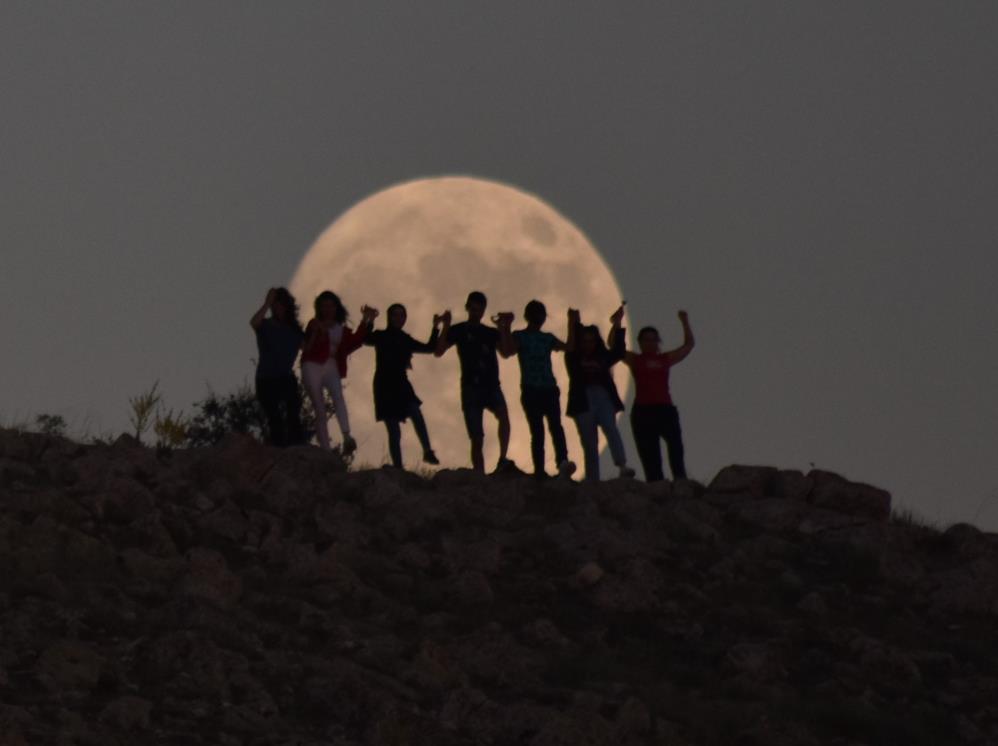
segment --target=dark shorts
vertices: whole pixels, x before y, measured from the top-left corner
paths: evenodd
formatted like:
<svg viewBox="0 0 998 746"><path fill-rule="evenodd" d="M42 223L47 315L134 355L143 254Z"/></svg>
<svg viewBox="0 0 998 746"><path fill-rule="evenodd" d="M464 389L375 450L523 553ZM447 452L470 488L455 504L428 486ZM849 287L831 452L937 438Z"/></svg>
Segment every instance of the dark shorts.
<svg viewBox="0 0 998 746"><path fill-rule="evenodd" d="M483 414L486 409L495 414L506 408L506 402L501 387L483 389L477 388L470 388L462 389L461 398L461 404L468 436L473 439L484 437L483 420Z"/></svg>

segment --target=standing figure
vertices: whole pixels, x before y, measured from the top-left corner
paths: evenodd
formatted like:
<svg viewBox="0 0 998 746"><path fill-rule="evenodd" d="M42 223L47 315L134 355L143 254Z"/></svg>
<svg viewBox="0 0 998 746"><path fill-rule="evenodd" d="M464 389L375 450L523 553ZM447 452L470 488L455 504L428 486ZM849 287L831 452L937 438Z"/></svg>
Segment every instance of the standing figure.
<svg viewBox="0 0 998 746"><path fill-rule="evenodd" d="M301 396L297 379L294 373L294 366L304 339L304 333L298 318L298 307L294 298L286 288L270 288L263 304L251 318L250 324L255 333L258 350L258 359L255 380L256 396L266 416L270 444L280 447L301 444L304 439L301 420Z"/></svg>
<svg viewBox="0 0 998 746"><path fill-rule="evenodd" d="M401 423L410 418L423 450L423 463L438 465L439 461L433 451L425 422L420 409L421 401L417 396L408 377L408 371L412 366L413 353L435 353L439 332L440 316L434 316L431 337L424 343L416 340L403 330L407 317L407 311L403 305L396 303L388 307L386 327L382 330L371 330L363 343L375 347L376 365L373 381L376 420L384 422L388 433L389 451L393 467L403 468L401 449Z"/></svg>
<svg viewBox="0 0 998 746"><path fill-rule="evenodd" d="M634 477L635 471L627 465L623 443L616 422L616 415L624 409L612 375L612 367L624 358L626 341L621 324L625 310L621 305L611 317L610 348L605 345L596 326L582 326L579 311L570 308L566 361L570 381L567 414L575 420L584 452L585 478L588 482L600 480L598 430L602 430L607 440L614 463L619 468L619 476L625 478Z"/></svg>
<svg viewBox="0 0 998 746"><path fill-rule="evenodd" d="M560 391L551 367L551 352L566 350L566 345L554 335L541 330L548 315L544 303L532 299L523 310L527 328L510 332L513 314L499 314L499 328L502 344L501 351L504 357L518 356L521 375L521 403L528 423L531 440L531 453L535 476L542 479L546 477L545 466L545 420L550 431L558 473L563 476L571 475L577 466L569 460L565 435L561 420Z"/></svg>
<svg viewBox="0 0 998 746"><path fill-rule="evenodd" d="M496 471L511 467L513 463L507 458L510 435L510 426L506 402L500 385L497 349L499 342L499 330L481 323L487 306L486 296L478 291L471 292L466 300L467 321L451 326L451 314L447 310L442 317L443 324L435 353L440 358L449 347L456 345L461 366L461 402L466 428L471 444L471 457L473 468L484 473L484 441L483 414L486 409L497 417L500 452Z"/></svg>
<svg viewBox="0 0 998 746"><path fill-rule="evenodd" d="M681 346L665 353L660 351L661 339L656 328L649 326L642 328L638 336L640 353L626 352L625 361L634 376L636 395L631 412L631 427L647 482L664 480L661 452L661 440L665 440L671 472L674 480L686 478L683 443L678 411L673 402L669 386L670 369L688 356L695 344L687 313L680 310L678 316L683 328L684 338Z"/></svg>
<svg viewBox="0 0 998 746"><path fill-rule="evenodd" d="M356 450L356 443L351 435L347 405L343 395L342 381L347 377L347 359L350 354L361 346L373 320L379 314L376 310L366 306L362 307L362 322L356 332L346 326L347 312L337 295L327 290L317 296L314 303L315 316L306 327L301 366L304 385L314 408L318 441L322 448L330 448L324 390L329 392L334 406L334 410L343 438L342 451L346 456Z"/></svg>

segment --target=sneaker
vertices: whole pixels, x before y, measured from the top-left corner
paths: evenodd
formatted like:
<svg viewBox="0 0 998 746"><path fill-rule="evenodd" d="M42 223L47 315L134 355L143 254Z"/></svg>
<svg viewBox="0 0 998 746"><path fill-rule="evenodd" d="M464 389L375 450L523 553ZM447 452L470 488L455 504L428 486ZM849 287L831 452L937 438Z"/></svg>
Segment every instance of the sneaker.
<svg viewBox="0 0 998 746"><path fill-rule="evenodd" d="M634 478L636 474L635 470L628 466L624 465L619 468L619 478Z"/></svg>
<svg viewBox="0 0 998 746"><path fill-rule="evenodd" d="M502 458L498 460L495 473L499 473L517 470L515 462L508 458Z"/></svg>
<svg viewBox="0 0 998 746"><path fill-rule="evenodd" d="M569 477L575 473L577 467L573 461L566 459L558 464L558 475L564 477Z"/></svg>
<svg viewBox="0 0 998 746"><path fill-rule="evenodd" d="M349 455L355 452L357 448L357 444L354 438L349 435L345 435L343 441L342 447L342 451L344 455Z"/></svg>
<svg viewBox="0 0 998 746"><path fill-rule="evenodd" d="M440 462L435 454L433 450L426 450L423 455L423 462L430 465L439 465Z"/></svg>

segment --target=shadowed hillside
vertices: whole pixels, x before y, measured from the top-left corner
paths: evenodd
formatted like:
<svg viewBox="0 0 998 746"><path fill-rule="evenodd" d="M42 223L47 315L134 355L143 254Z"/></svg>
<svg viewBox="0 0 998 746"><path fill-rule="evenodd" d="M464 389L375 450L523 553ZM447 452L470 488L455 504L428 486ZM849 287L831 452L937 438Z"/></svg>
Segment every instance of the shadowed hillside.
<svg viewBox="0 0 998 746"><path fill-rule="evenodd" d="M791 744L986 744L998 741L998 538L962 524L943 532L889 521L890 495L822 471L808 475L769 468L728 467L708 485L617 481L594 485L444 470L429 480L389 470L348 473L335 455L310 448L276 451L236 437L215 448L157 454L124 437L112 446L82 446L59 438L0 431L0 744L258 744L262 746L524 744L539 746Z"/></svg>

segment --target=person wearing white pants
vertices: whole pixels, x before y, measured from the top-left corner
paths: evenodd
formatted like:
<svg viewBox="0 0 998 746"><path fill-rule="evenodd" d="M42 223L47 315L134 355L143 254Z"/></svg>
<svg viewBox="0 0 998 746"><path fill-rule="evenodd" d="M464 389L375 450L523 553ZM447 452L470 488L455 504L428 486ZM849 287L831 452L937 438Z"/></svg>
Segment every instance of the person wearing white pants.
<svg viewBox="0 0 998 746"><path fill-rule="evenodd" d="M312 404L315 415L318 442L322 448L330 449L330 439L328 429L328 415L324 393L324 389L329 391L333 404L333 409L343 437L344 451L353 449L349 447L353 440L351 436L348 411L343 394L342 380L335 357L331 357L324 363L302 362L302 376L304 385Z"/></svg>
<svg viewBox="0 0 998 746"><path fill-rule="evenodd" d="M307 324L301 362L302 378L315 412L316 434L320 447L327 449L331 447L328 429L328 416L324 392L329 391L334 406L334 410L343 438L342 451L346 456L356 450L356 441L351 437L348 410L343 393L343 380L347 376L347 357L362 345L378 311L365 305L362 309L362 321L356 332L346 326L347 313L339 298L330 291L324 291L315 300L315 317Z"/></svg>

